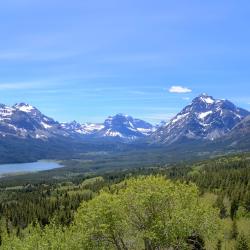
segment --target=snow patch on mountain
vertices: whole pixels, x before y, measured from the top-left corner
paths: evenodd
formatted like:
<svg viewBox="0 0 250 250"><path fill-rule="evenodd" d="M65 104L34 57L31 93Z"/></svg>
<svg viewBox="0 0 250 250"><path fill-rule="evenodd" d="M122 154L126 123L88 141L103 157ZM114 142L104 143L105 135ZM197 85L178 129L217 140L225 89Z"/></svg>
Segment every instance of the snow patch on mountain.
<svg viewBox="0 0 250 250"><path fill-rule="evenodd" d="M198 114L199 119L203 119L209 115L212 114L212 111L206 111L208 112L203 112Z"/></svg>
<svg viewBox="0 0 250 250"><path fill-rule="evenodd" d="M116 131L111 131L113 130L109 129L104 133L104 136L119 137L123 138L124 137L121 133Z"/></svg>
<svg viewBox="0 0 250 250"><path fill-rule="evenodd" d="M176 123L180 120L184 118L189 114L187 113L183 113L185 114L180 114L178 115L173 119L171 121L172 124Z"/></svg>
<svg viewBox="0 0 250 250"><path fill-rule="evenodd" d="M52 126L44 122L41 122L41 125L46 129L48 129L52 127Z"/></svg>
<svg viewBox="0 0 250 250"><path fill-rule="evenodd" d="M93 133L98 131L104 128L104 125L102 124L88 123L86 123L82 125L83 129L88 133Z"/></svg>
<svg viewBox="0 0 250 250"><path fill-rule="evenodd" d="M202 101L208 104L212 104L216 101L210 97L202 97L204 96L200 97Z"/></svg>
<svg viewBox="0 0 250 250"><path fill-rule="evenodd" d="M35 109L34 107L28 104L25 103L22 103L14 105L15 108L23 112L30 112Z"/></svg>

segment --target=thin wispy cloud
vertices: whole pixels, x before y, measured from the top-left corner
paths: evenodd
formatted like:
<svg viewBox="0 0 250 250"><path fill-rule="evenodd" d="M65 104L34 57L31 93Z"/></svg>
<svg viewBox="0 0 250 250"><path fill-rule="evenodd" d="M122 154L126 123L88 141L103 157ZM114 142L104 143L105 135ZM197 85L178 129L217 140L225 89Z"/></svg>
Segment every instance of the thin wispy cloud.
<svg viewBox="0 0 250 250"><path fill-rule="evenodd" d="M0 61L7 61L5 60L12 61L50 61L64 59L76 56L78 56L78 53L72 52L65 52L61 51L55 52L51 52L45 51L47 52L29 51L20 51L8 52L0 51Z"/></svg>
<svg viewBox="0 0 250 250"><path fill-rule="evenodd" d="M135 63L149 61L157 61L162 60L162 54L160 53L154 53L147 52L143 53L136 53L130 54L132 53L122 54L115 54L111 56L110 55L105 57L106 58L102 58L100 61L108 63L129 63L133 62Z"/></svg>
<svg viewBox="0 0 250 250"><path fill-rule="evenodd" d="M189 93L193 91L189 88L181 86L172 86L169 88L169 92L172 93Z"/></svg>
<svg viewBox="0 0 250 250"><path fill-rule="evenodd" d="M148 94L148 93L144 91L140 91L134 90L136 91L129 91L129 94L135 95L139 95L139 96Z"/></svg>
<svg viewBox="0 0 250 250"><path fill-rule="evenodd" d="M18 82L14 83L0 83L0 90L15 90L26 89L30 89L36 87L37 87L37 83L33 82ZM40 87L40 84L39 85Z"/></svg>
<svg viewBox="0 0 250 250"><path fill-rule="evenodd" d="M63 83L59 80L61 79L52 78L50 79L32 80L25 81L7 82L0 82L0 90L26 90L39 89L43 89L50 90L47 88L58 87L63 85Z"/></svg>

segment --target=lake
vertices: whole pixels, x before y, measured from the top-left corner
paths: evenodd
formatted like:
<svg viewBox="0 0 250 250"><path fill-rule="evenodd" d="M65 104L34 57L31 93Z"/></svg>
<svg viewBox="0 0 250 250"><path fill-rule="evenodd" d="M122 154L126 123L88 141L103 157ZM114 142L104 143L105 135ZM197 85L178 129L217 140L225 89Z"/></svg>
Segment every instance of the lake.
<svg viewBox="0 0 250 250"><path fill-rule="evenodd" d="M34 172L46 170L63 167L63 166L56 162L52 161L37 161L39 162L25 163L6 164L0 164L0 177L1 177L8 174L12 174L28 172Z"/></svg>

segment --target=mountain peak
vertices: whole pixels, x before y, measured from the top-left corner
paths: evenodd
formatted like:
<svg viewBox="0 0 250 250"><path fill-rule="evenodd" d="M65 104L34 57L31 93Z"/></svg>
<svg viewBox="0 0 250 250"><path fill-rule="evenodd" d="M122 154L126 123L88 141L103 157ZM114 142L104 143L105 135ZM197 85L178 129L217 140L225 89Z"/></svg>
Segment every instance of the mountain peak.
<svg viewBox="0 0 250 250"><path fill-rule="evenodd" d="M128 115L123 113L119 113L113 116L114 117L122 117L127 118L131 116Z"/></svg>
<svg viewBox="0 0 250 250"><path fill-rule="evenodd" d="M12 107L15 108L21 111L26 112L31 112L31 111L36 109L36 108L26 103L20 102L22 103L17 103Z"/></svg>
<svg viewBox="0 0 250 250"><path fill-rule="evenodd" d="M129 140L137 138L143 137L150 134L151 133L153 128L152 125L142 120L134 118L131 116L125 114L119 113L113 116L109 116L104 122L104 127L103 129L99 131L99 135L106 137L117 137L129 139Z"/></svg>
<svg viewBox="0 0 250 250"><path fill-rule="evenodd" d="M206 94L202 94L197 97L193 99L192 103L186 107L172 119L171 119L169 123L157 129L153 136L157 141L161 141L168 144L185 139L202 139L213 140L222 136L228 133L237 124L245 117L250 114L248 111L240 108L237 108L234 104L227 100L223 100L215 99L213 97Z"/></svg>
<svg viewBox="0 0 250 250"><path fill-rule="evenodd" d="M199 97L194 98L192 102L194 103L196 102L200 102L210 105L215 103L216 101L213 97L208 95L209 94L203 93L198 96Z"/></svg>

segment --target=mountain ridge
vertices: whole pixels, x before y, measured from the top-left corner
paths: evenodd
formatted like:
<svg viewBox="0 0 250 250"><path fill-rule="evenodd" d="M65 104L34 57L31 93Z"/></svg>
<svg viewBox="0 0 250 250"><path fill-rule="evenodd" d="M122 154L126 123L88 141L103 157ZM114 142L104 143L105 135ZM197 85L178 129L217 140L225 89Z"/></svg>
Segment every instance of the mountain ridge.
<svg viewBox="0 0 250 250"><path fill-rule="evenodd" d="M65 123L61 123L43 114L35 107L25 103L17 103L10 107L0 103L0 137L14 136L21 138L32 138L46 140L50 138L57 138L61 137L82 140L101 139L118 140L126 142L133 142L140 139L145 139L154 143L169 145L173 143L178 143L182 140L205 140L212 141L227 135L246 117L250 114L250 112L241 108L235 106L232 102L225 100L215 99L207 94L203 93L192 100L190 104L185 107L175 116L168 122L163 122L159 125L155 126L143 120L127 115L120 113L109 117L102 123L85 123L81 124L76 121Z"/></svg>
<svg viewBox="0 0 250 250"><path fill-rule="evenodd" d="M166 144L170 144L175 143L184 139L197 139L214 140L224 136L232 130L234 126L250 114L250 112L241 108L236 107L233 103L227 100L214 99L213 97L206 94L202 94L192 100L191 104L188 105L165 125L161 126L153 133L151 137L153 141Z"/></svg>
<svg viewBox="0 0 250 250"><path fill-rule="evenodd" d="M250 120L249 111L237 107L229 101L225 100L218 100L204 94L197 97L179 113L168 122L163 122L155 127L148 123L142 120L134 118L128 115L120 114L110 116L102 123L85 123L81 124L75 121L67 123L61 123L43 114L36 108L28 104L22 103L16 104L10 107L0 103L0 162L22 162L33 161L41 159L66 159L76 158L85 153L90 152L106 151L115 153L128 152L141 152L142 157L155 154L159 156L166 153L170 159L184 159L194 157L204 157L210 155L222 154L228 152L236 152L250 150ZM163 132L169 129L167 134Z"/></svg>
<svg viewBox="0 0 250 250"><path fill-rule="evenodd" d="M45 140L51 137L56 137L58 136L76 138L98 138L102 137L119 139L127 141L131 141L149 135L153 127L151 124L128 115L120 114L122 113L113 116L109 116L103 123L87 123L81 124L75 121L67 123L61 123L43 114L35 107L25 103L17 103L11 107L7 106L4 104L0 104L0 136L4 137L9 136L14 136L22 138L28 138L28 137Z"/></svg>

